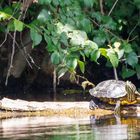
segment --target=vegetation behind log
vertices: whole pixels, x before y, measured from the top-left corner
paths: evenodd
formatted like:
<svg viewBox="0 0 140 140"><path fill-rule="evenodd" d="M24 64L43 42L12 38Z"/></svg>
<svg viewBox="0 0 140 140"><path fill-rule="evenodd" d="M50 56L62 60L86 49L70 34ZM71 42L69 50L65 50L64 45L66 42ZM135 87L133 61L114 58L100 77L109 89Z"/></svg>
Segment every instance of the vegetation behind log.
<svg viewBox="0 0 140 140"><path fill-rule="evenodd" d="M139 15L140 7L140 3L136 0L126 1L128 0L120 1L116 0L112 1L92 0L81 0L77 1L73 0L32 0L28 1L4 0L0 0L0 31L2 36L0 46L1 56L0 54L1 64L2 64L0 69L2 73L1 76L5 78L5 84L8 85L8 80L11 75L15 77L21 77L26 68L30 67L32 74L32 68L35 75L32 79L36 79L39 69L50 75L54 75L53 81L54 87L65 74L69 72L68 77L71 81L79 82L80 75L87 74L84 76L90 75L91 80L95 80L96 74L96 65L101 65L107 72L109 67L112 72L114 68L114 77L116 78L126 79L135 76L138 80L140 77L140 71L139 56L140 52L139 45L140 19ZM37 53L33 53L35 49ZM103 74L107 73L104 70Z"/></svg>

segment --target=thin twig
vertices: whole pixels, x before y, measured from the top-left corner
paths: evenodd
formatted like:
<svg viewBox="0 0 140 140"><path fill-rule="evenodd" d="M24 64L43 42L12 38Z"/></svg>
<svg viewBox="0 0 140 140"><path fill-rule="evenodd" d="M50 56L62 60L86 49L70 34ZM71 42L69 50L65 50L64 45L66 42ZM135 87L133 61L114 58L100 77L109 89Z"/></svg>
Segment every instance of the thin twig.
<svg viewBox="0 0 140 140"><path fill-rule="evenodd" d="M23 43L22 38L22 31L20 34L20 40L22 48L20 46L19 49L21 49L22 53L22 54L25 58L27 62L31 69L33 68L29 61L27 56L28 56L27 52L26 51L26 47L25 49L26 44ZM27 43L27 45L32 42L30 41Z"/></svg>
<svg viewBox="0 0 140 140"><path fill-rule="evenodd" d="M7 40L8 32L6 32L4 41L0 44L0 49L6 41Z"/></svg>
<svg viewBox="0 0 140 140"><path fill-rule="evenodd" d="M26 48L23 48L23 54L22 52L23 56L25 53L25 56L24 56L30 68L33 69L33 68L31 64L28 59L28 57L25 57L28 55L26 51Z"/></svg>
<svg viewBox="0 0 140 140"><path fill-rule="evenodd" d="M10 62L10 66L9 66L6 78L5 84L7 87L8 81L8 79L10 75L11 71L11 70L13 67L13 62L15 51L16 39L16 35L17 31L15 29L13 36L12 50L11 55ZM18 18L19 21L22 17L22 12ZM21 1L22 0L18 1L21 2ZM14 11L13 14L14 16ZM16 10L15 8L14 10Z"/></svg>
<svg viewBox="0 0 140 140"><path fill-rule="evenodd" d="M76 74L76 77L83 79L87 81L89 80L83 76Z"/></svg>
<svg viewBox="0 0 140 140"><path fill-rule="evenodd" d="M116 0L108 14L109 17L115 7L118 1L119 0Z"/></svg>
<svg viewBox="0 0 140 140"><path fill-rule="evenodd" d="M15 7L13 12L12 15L13 17L14 15L15 14L19 12L18 10L20 9L18 8L22 0L19 0L17 3L16 7Z"/></svg>
<svg viewBox="0 0 140 140"><path fill-rule="evenodd" d="M117 70L115 67L113 67L115 79L116 80L118 81L118 77Z"/></svg>
<svg viewBox="0 0 140 140"><path fill-rule="evenodd" d="M129 43L129 39L131 35L135 30L140 23L139 20L138 22L134 27L129 34L128 38L127 39L127 40Z"/></svg>
<svg viewBox="0 0 140 140"><path fill-rule="evenodd" d="M16 31L14 31L13 40L12 47L12 51L10 60L10 64L7 74L5 83L6 87L8 83L8 79L10 75L11 70L13 67L13 60L15 52L15 47L16 35Z"/></svg>
<svg viewBox="0 0 140 140"><path fill-rule="evenodd" d="M103 4L103 0L99 0L100 6L100 10L102 15L104 15Z"/></svg>
<svg viewBox="0 0 140 140"><path fill-rule="evenodd" d="M15 43L17 46L22 52L23 58L24 56L28 64L31 68L32 69L33 68L28 59L26 56L28 55L26 51L26 49L24 49L30 42L31 44L31 41L26 43L27 44L20 44L24 46L22 51L22 47L21 49L20 46L15 39ZM8 33L11 38L13 39L13 36L9 33Z"/></svg>
<svg viewBox="0 0 140 140"><path fill-rule="evenodd" d="M110 29L104 28L106 32L110 33L110 34L119 40L123 41L123 39L122 39L118 36L109 30Z"/></svg>
<svg viewBox="0 0 140 140"><path fill-rule="evenodd" d="M54 99L53 99L55 102L56 98L56 83L57 85L56 78L57 80L56 72L56 68L54 66L53 77L53 89Z"/></svg>
<svg viewBox="0 0 140 140"><path fill-rule="evenodd" d="M33 59L29 53L28 56L29 57L32 64L35 64L33 65L39 69L40 69L40 67L36 65Z"/></svg>
<svg viewBox="0 0 140 140"><path fill-rule="evenodd" d="M26 1L23 1L23 5L26 5L25 9L21 9L21 14L23 14L22 19L24 20L26 16L27 11L29 7L29 4L27 4L28 0L24 0ZM23 7L22 6L22 8L23 8Z"/></svg>
<svg viewBox="0 0 140 140"><path fill-rule="evenodd" d="M119 40L123 41L123 39L122 39L118 36L112 32L108 29L104 27L103 28L104 30L109 33L113 36ZM100 24L99 24L94 20L91 18L89 19L98 27L100 27Z"/></svg>
<svg viewBox="0 0 140 140"><path fill-rule="evenodd" d="M131 42L137 38L138 38L138 35L136 35L136 36L129 40L127 41L130 42Z"/></svg>

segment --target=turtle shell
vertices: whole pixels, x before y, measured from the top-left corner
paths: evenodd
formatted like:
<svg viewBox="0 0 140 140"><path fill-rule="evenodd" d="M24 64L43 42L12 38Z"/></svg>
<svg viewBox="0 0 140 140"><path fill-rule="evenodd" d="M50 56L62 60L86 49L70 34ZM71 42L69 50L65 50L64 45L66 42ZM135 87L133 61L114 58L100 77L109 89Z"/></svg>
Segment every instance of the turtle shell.
<svg viewBox="0 0 140 140"><path fill-rule="evenodd" d="M112 99L116 99L126 96L127 92L126 94L125 85L127 84L123 81L117 80L119 81L113 80L108 80L104 81L100 83L94 88L89 90L90 94L95 97L98 98L105 98Z"/></svg>

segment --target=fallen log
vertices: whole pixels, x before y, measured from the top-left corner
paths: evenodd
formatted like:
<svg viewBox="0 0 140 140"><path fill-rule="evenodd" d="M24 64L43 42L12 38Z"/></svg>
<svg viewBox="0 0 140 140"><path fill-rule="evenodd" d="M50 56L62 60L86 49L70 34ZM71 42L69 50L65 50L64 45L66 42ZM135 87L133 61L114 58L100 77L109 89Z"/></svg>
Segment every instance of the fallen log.
<svg viewBox="0 0 140 140"><path fill-rule="evenodd" d="M62 115L76 115L76 116L94 115L98 114L100 116L110 114L112 114L112 111L108 110L99 109L91 110L89 108L89 102L81 101L83 102L47 102L49 101L45 102L29 101L27 101L18 99L14 100L6 98L2 98L4 99L0 100L0 109L7 111L16 112L20 113L21 112L29 114L49 115L57 115L55 114Z"/></svg>
<svg viewBox="0 0 140 140"><path fill-rule="evenodd" d="M6 98L2 98L4 99L0 100L0 109L15 115L21 114L24 116L32 116L37 115L49 116L55 115L74 116L78 116L80 117L93 115L98 116L102 116L106 115L113 114L113 112L112 108L105 109L101 109L102 107L100 109L90 110L89 107L89 102L82 101L80 102L45 102L27 101L18 99L14 100ZM127 106L122 108L122 112L123 114L128 113L140 113L140 106L138 105L134 105L132 106ZM5 112L0 112L1 115L2 117L2 113L5 114L3 113Z"/></svg>

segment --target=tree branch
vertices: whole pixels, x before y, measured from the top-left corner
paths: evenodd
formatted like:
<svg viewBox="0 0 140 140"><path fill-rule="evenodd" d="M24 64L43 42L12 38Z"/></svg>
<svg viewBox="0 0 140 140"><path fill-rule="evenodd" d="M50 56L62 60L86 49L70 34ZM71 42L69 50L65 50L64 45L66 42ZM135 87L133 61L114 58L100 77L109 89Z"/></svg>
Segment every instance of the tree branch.
<svg viewBox="0 0 140 140"><path fill-rule="evenodd" d="M136 36L129 40L127 41L130 42L131 42L137 38L138 38L138 35L136 35Z"/></svg>
<svg viewBox="0 0 140 140"><path fill-rule="evenodd" d="M106 33L107 32L119 40L123 41L123 39L122 39L118 36L112 32L108 29L104 27L102 28L105 29ZM100 24L99 24L94 20L91 18L89 19L98 27L100 27Z"/></svg>
<svg viewBox="0 0 140 140"><path fill-rule="evenodd" d="M116 80L118 81L118 77L117 70L115 67L113 67L115 79Z"/></svg>
<svg viewBox="0 0 140 140"><path fill-rule="evenodd" d="M99 0L100 6L100 11L102 15L104 15L103 4L103 0Z"/></svg>
<svg viewBox="0 0 140 140"><path fill-rule="evenodd" d="M0 44L0 49L6 41L7 40L8 32L10 31L6 32L4 41Z"/></svg>
<svg viewBox="0 0 140 140"><path fill-rule="evenodd" d="M15 43L17 46L22 52L23 57L25 58L27 62L31 69L33 68L30 62L29 61L27 55L28 57L28 55L25 48L30 42L25 43L27 44L22 44L21 42L21 44L23 48L23 52L19 44L15 41ZM9 33L9 36L13 39L12 35Z"/></svg>
<svg viewBox="0 0 140 140"><path fill-rule="evenodd" d="M118 1L119 0L116 0L108 14L109 17L110 15L114 9Z"/></svg>
<svg viewBox="0 0 140 140"><path fill-rule="evenodd" d="M57 78L56 73L56 69L54 65L53 76L53 90L54 94L53 92L54 96L54 99L52 100L56 101L56 80Z"/></svg>
<svg viewBox="0 0 140 140"><path fill-rule="evenodd" d="M16 31L14 31L13 40L12 47L12 51L10 60L10 64L7 74L5 83L6 87L8 83L8 79L10 75L11 70L13 67L13 60L15 51L15 47L16 35Z"/></svg>

